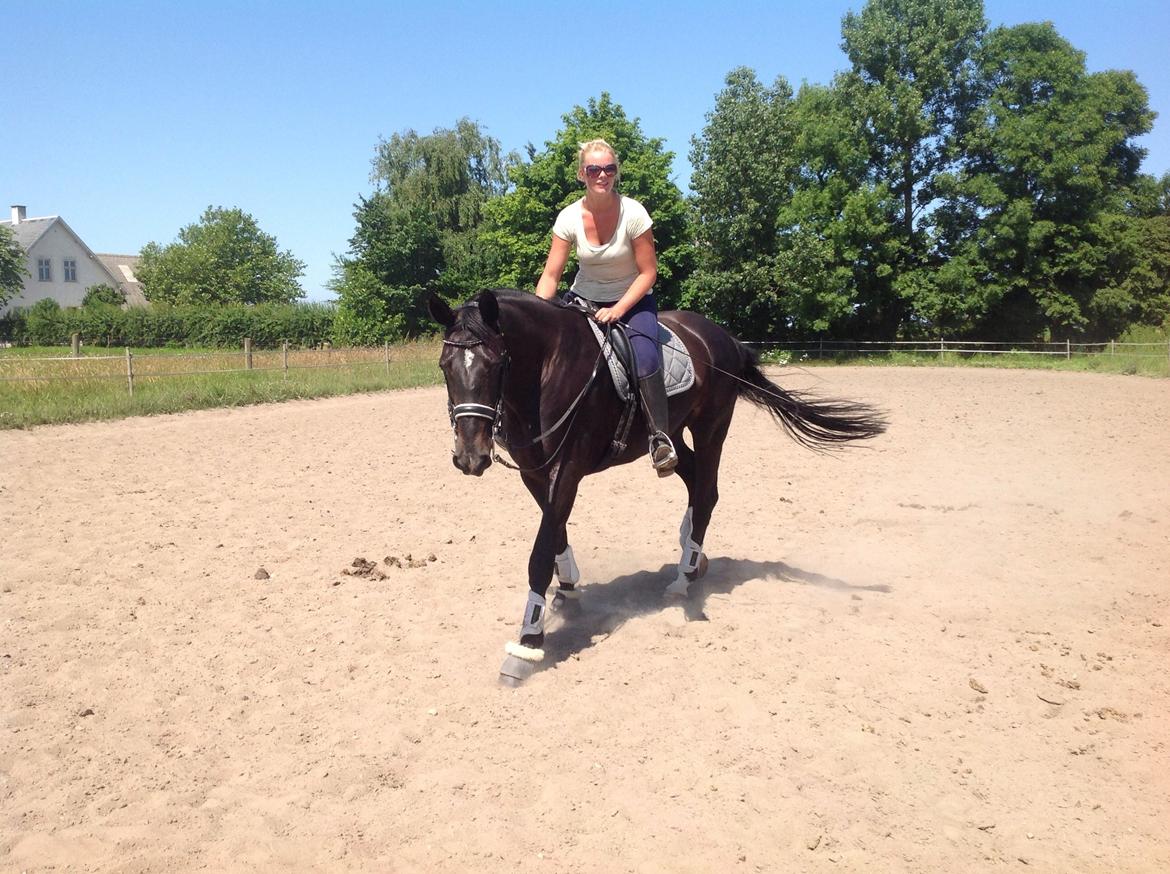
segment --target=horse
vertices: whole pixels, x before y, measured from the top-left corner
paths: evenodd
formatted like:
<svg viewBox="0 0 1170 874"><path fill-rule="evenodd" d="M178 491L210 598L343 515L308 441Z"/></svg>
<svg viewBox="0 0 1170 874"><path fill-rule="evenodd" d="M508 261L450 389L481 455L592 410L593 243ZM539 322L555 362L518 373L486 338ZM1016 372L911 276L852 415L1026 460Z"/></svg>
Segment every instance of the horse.
<svg viewBox="0 0 1170 874"><path fill-rule="evenodd" d="M580 610L578 584L581 578L565 528L582 478L648 454L648 434L642 412L634 413L618 395L585 314L559 300L549 301L515 289L490 289L455 309L432 293L427 301L430 314L444 330L440 365L447 389L449 418L454 437L453 464L466 475L479 476L496 460L517 470L542 513L528 563L529 591L518 640L507 642L499 679L508 686L523 683L542 661L546 612L551 608L567 616ZM702 547L717 500L720 457L738 398L764 408L795 441L817 451L880 435L887 427L883 415L866 404L815 398L777 386L762 373L757 355L729 332L694 311L661 311L659 318L685 346L693 362L694 380L689 389L669 399L670 435L679 457L675 472L685 483L689 502L680 527L678 574L665 593L686 598L690 584L706 573L707 560ZM545 599L555 572L559 584L551 605ZM506 448L514 463L510 465L494 451L496 443ZM690 432L692 446L683 440L683 428Z"/></svg>

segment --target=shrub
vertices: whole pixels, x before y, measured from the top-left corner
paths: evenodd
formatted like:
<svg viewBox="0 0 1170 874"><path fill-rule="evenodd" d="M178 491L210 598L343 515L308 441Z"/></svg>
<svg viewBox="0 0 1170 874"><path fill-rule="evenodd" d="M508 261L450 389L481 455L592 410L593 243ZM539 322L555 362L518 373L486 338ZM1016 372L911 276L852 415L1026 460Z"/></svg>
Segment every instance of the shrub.
<svg viewBox="0 0 1170 874"><path fill-rule="evenodd" d="M119 289L114 288L107 284L101 284L88 287L82 303L82 307L89 307L94 305L121 306L125 304L126 300L125 292Z"/></svg>

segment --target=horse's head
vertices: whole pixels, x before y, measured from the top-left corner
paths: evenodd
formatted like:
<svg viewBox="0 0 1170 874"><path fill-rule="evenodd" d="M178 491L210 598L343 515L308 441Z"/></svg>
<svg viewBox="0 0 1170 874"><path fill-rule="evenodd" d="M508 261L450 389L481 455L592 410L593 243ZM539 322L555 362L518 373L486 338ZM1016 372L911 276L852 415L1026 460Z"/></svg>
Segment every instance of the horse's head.
<svg viewBox="0 0 1170 874"><path fill-rule="evenodd" d="M494 433L499 426L508 355L499 326L499 305L492 292L485 291L455 310L432 293L428 300L428 308L433 318L445 328L440 364L448 392L449 410L454 436L453 462L463 473L478 476L491 465Z"/></svg>

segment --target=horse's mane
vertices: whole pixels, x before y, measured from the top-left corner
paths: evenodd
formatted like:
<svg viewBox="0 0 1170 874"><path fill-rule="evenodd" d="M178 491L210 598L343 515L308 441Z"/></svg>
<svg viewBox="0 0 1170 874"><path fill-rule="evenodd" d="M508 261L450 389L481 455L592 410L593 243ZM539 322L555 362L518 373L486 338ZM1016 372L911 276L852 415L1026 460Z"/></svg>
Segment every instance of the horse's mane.
<svg viewBox="0 0 1170 874"><path fill-rule="evenodd" d="M531 292L513 288L490 288L480 292L458 310L462 314L461 325L479 339L486 339L485 334L494 333L494 329L486 323L479 308L479 301L482 296L489 293L495 297L500 309L502 320L508 320L508 316L515 315L526 321L555 318L566 311L579 315L579 311L573 310L562 303L559 298L548 301L538 298Z"/></svg>

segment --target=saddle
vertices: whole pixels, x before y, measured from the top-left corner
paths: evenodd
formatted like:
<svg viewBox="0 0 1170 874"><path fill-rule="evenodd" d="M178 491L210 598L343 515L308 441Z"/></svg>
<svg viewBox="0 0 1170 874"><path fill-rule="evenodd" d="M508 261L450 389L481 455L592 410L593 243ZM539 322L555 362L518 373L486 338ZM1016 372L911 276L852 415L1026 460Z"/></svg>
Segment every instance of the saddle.
<svg viewBox="0 0 1170 874"><path fill-rule="evenodd" d="M621 400L627 403L636 403L636 371L632 348L627 331L627 326L620 322L612 323L603 327L590 318L588 323L604 354L616 392ZM658 339L662 351L664 380L668 397L683 393L692 387L695 379L694 365L689 352L680 338L672 330L657 322L659 334ZM582 298L573 296L561 304L590 316L598 310L597 305Z"/></svg>
<svg viewBox="0 0 1170 874"><path fill-rule="evenodd" d="M611 442L611 455L616 456L625 451L638 407L639 395L636 387L636 366L626 325L616 321L603 327L590 318L588 322L607 362L614 387L625 407ZM694 367L690 355L682 341L670 330L658 322L658 339L662 349L664 378L667 397L679 394L691 388L695 379ZM590 316L599 308L590 301L574 296L561 304Z"/></svg>
<svg viewBox="0 0 1170 874"><path fill-rule="evenodd" d="M635 372L633 352L625 325L619 322L609 326L608 338L601 326L591 320L589 324L605 355L617 394L624 401L629 401L633 395L632 382L637 381L631 377ZM668 397L683 393L691 388L695 379L694 366L688 350L675 333L658 322L659 342L662 348L664 380Z"/></svg>

